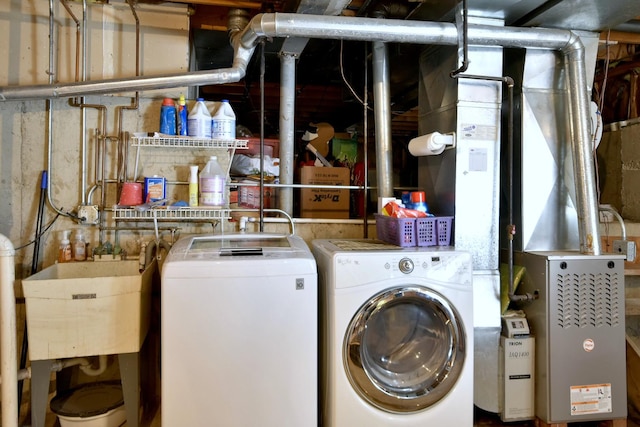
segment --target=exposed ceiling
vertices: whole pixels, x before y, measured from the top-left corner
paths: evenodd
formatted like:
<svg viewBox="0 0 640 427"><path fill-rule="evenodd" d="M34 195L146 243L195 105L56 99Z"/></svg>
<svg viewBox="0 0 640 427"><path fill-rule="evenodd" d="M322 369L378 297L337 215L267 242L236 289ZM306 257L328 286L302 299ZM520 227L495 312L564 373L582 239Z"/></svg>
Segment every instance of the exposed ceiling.
<svg viewBox="0 0 640 427"><path fill-rule="evenodd" d="M180 2L192 4L193 12L191 22L194 58L194 69L212 69L230 66L233 53L226 30L228 12L232 9L243 8L252 16L259 13L288 12L369 17L382 10L388 18L448 22L453 22L457 0L283 0L261 1L198 0ZM365 81L371 82L367 64L370 47L364 42L344 42L333 40L311 39L306 45L297 62L296 85L296 131L302 132L309 122L330 122L338 132L363 120L364 109L347 87L345 80L362 99ZM503 19L506 26L533 26L601 32L606 31L610 40L618 38L623 42L640 44L640 26L636 17L640 17L640 0L467 0L469 16ZM229 99L238 117L238 123L243 124L256 133L260 131L261 81L261 63L264 55L264 86L265 136L277 136L278 130L280 93L279 89L280 63L279 54L284 40L273 39L266 42L263 49L256 49L244 80L235 84L200 87L200 95L210 100ZM404 45L389 46L393 120L392 129L394 136L414 136L417 131L417 54L422 46Z"/></svg>

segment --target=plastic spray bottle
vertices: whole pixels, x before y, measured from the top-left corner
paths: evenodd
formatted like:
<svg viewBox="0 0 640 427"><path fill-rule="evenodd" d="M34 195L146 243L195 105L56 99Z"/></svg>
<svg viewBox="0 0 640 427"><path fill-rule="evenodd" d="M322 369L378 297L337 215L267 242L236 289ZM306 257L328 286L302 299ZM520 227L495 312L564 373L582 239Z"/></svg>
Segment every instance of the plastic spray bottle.
<svg viewBox="0 0 640 427"><path fill-rule="evenodd" d="M178 135L184 136L188 136L188 114L185 96L181 94L178 101L177 115L178 119Z"/></svg>
<svg viewBox="0 0 640 427"><path fill-rule="evenodd" d="M84 235L84 231L80 229L75 231L75 237L73 245L73 253L75 261L84 261L87 259L86 248L86 243Z"/></svg>
<svg viewBox="0 0 640 427"><path fill-rule="evenodd" d="M69 238L70 234L70 230L63 230L62 233L62 237L59 248L58 261L60 263L64 262L68 262L72 261L72 249Z"/></svg>
<svg viewBox="0 0 640 427"><path fill-rule="evenodd" d="M190 168L189 191L189 207L198 207L198 166L193 164Z"/></svg>
<svg viewBox="0 0 640 427"><path fill-rule="evenodd" d="M224 207L226 198L225 196L226 188L226 175L217 161L217 156L210 156L210 158L200 175L200 193L201 197L200 204L206 206Z"/></svg>

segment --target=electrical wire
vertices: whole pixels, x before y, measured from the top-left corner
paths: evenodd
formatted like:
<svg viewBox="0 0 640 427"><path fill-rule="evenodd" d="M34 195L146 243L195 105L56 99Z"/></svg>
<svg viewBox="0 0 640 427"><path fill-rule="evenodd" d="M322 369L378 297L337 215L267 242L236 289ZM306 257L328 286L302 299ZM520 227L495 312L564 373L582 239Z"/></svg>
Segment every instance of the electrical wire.
<svg viewBox="0 0 640 427"><path fill-rule="evenodd" d="M604 67L604 73L603 82L601 90L601 95L599 98L599 104L598 108L601 116L602 117L608 75L610 56L610 28L607 33L607 37L605 45L606 49L606 55ZM601 203L600 176L599 171L599 167L597 159L597 152L595 142L596 129L593 129L592 144L592 156L594 163L594 168L596 184L596 194L598 205ZM601 124L597 123L598 127Z"/></svg>
<svg viewBox="0 0 640 427"><path fill-rule="evenodd" d="M35 236L34 239L20 246L16 246L14 250L18 250L23 249L33 244L47 232L61 215L61 214L62 213L58 212L51 222L44 228L40 234Z"/></svg>
<svg viewBox="0 0 640 427"><path fill-rule="evenodd" d="M602 114L603 108L607 82L608 78L609 65L610 61L610 28L607 33L607 37L605 46L606 48L606 54L604 70L604 75L602 89L601 88L602 95L600 98L600 102L599 109Z"/></svg>
<svg viewBox="0 0 640 427"><path fill-rule="evenodd" d="M365 101L360 98L346 78L344 74L343 55L343 48L344 42L342 39L340 42L340 53L339 57L340 73L343 81L352 94L359 103L364 106L369 110L372 111L372 108L367 105Z"/></svg>

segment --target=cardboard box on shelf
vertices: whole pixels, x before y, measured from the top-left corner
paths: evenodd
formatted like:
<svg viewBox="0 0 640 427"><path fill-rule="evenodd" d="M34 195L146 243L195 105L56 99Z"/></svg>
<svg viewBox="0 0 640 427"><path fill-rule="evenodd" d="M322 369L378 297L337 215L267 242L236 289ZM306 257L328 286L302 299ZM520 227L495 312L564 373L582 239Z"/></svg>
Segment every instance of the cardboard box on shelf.
<svg viewBox="0 0 640 427"><path fill-rule="evenodd" d="M303 188L301 191L301 217L310 218L349 219L349 189L311 188ZM350 184L350 172L348 168L336 167L323 167L305 166L301 168L301 184L346 186Z"/></svg>

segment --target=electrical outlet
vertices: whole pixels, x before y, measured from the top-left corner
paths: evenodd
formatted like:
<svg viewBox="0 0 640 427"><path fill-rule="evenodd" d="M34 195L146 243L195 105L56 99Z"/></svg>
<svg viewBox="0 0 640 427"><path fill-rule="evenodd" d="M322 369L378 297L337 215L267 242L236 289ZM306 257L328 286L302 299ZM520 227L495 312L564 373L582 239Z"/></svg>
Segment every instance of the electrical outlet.
<svg viewBox="0 0 640 427"><path fill-rule="evenodd" d="M634 241L620 240L613 240L613 249L614 253L622 254L626 255L626 260L630 262L635 261L636 255L636 247Z"/></svg>
<svg viewBox="0 0 640 427"><path fill-rule="evenodd" d="M77 210L78 212L79 224L97 224L99 217L99 211L97 205L80 205Z"/></svg>

